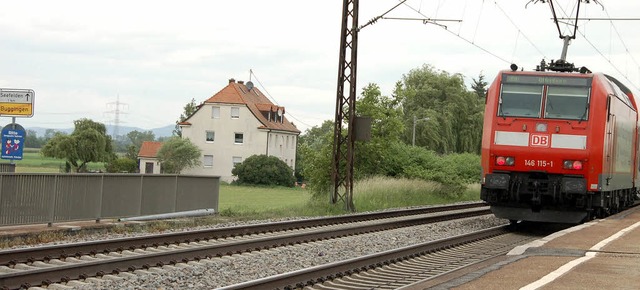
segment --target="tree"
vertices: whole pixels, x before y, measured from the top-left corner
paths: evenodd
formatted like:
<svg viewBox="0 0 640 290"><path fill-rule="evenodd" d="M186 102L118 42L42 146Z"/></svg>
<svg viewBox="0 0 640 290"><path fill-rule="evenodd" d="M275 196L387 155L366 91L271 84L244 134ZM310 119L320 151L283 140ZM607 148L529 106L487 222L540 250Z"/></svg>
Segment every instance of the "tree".
<svg viewBox="0 0 640 290"><path fill-rule="evenodd" d="M478 79L472 78L473 82L474 83L470 86L474 91L478 97L478 98L483 99L486 97L487 85L489 84L484 80L484 76L481 71L478 77Z"/></svg>
<svg viewBox="0 0 640 290"><path fill-rule="evenodd" d="M167 140L158 151L157 156L158 159L161 164L161 168L164 173L178 174L183 170L190 167L197 166L201 164L200 158L201 154L201 150L188 139L184 139L180 137L174 136Z"/></svg>
<svg viewBox="0 0 640 290"><path fill-rule="evenodd" d="M196 106L195 98L192 98L191 101L184 106L184 110L177 121L174 129L173 131L173 135L181 137L181 130L179 124L189 118L198 108L197 104Z"/></svg>
<svg viewBox="0 0 640 290"><path fill-rule="evenodd" d="M86 118L74 121L74 131L69 135L58 132L45 144L41 150L41 154L46 157L52 157L66 160L67 164L72 171L79 172L86 171L86 164L90 162L108 162L115 157L112 146L112 141L110 136L106 134L106 129L105 125Z"/></svg>
<svg viewBox="0 0 640 290"><path fill-rule="evenodd" d="M244 160L243 162L236 165L231 173L239 178L235 182L239 184L267 185L270 186L282 186L293 187L295 182L292 169L283 161L274 156L260 155L253 155Z"/></svg>
<svg viewBox="0 0 640 290"><path fill-rule="evenodd" d="M136 130L130 132L126 135L128 140L131 144L127 148L127 157L131 159L136 160L137 159L137 155L140 149L143 142L146 141L155 141L155 134L151 131L140 132Z"/></svg>
<svg viewBox="0 0 640 290"><path fill-rule="evenodd" d="M460 74L451 75L443 71L438 71L428 65L424 65L420 68L412 70L407 74L403 76L403 80L396 85L395 94L402 102L405 124L412 124L414 116L418 118L430 117L429 121L423 123L416 131L416 145L423 146L442 154L450 153L479 152L482 132L483 101L465 87L464 80ZM405 139L409 144L412 139L411 133L405 135Z"/></svg>
<svg viewBox="0 0 640 290"><path fill-rule="evenodd" d="M25 134L24 141L24 146L28 148L40 148L42 145L42 139L37 137L37 132L34 130L27 130Z"/></svg>
<svg viewBox="0 0 640 290"><path fill-rule="evenodd" d="M377 84L369 84L364 88L362 93L356 102L356 113L360 116L367 116L371 118L372 125L371 130L371 140L364 142L356 142L355 167L356 178L381 174L384 174L384 168L382 165L388 156L389 149L393 143L400 142L405 130L405 126L402 119L403 114L400 102L397 98L383 96Z"/></svg>
<svg viewBox="0 0 640 290"><path fill-rule="evenodd" d="M54 129L46 129L45 132L44 138L48 141L49 139L53 138L58 131Z"/></svg>
<svg viewBox="0 0 640 290"><path fill-rule="evenodd" d="M379 86L375 84L368 84L356 102L356 113L360 116L370 117L372 122L371 135L371 140L364 142L356 142L354 172L354 178L358 179L366 176L379 175L386 175L390 149L394 143L400 143L405 129L402 118L402 111L399 100L392 97L382 96ZM302 173L305 178L309 180L309 187L318 198L329 192L331 185L331 168L333 144L333 121L325 121L321 127L314 127L306 132L301 138L300 145L298 149L303 160Z"/></svg>
<svg viewBox="0 0 640 290"><path fill-rule="evenodd" d="M333 135L334 123L330 120L325 120L321 126L315 126L305 131L305 133L299 136L296 153L296 160L295 175L297 180L303 182L307 179L305 173L305 168L312 165L307 160L308 155L313 153L319 151L326 146L331 146L331 138Z"/></svg>

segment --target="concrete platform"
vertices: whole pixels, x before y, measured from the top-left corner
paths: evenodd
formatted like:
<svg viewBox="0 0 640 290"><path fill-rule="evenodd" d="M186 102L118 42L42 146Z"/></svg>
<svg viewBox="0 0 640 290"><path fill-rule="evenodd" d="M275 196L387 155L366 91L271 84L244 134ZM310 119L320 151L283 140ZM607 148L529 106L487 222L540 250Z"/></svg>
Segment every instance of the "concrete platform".
<svg viewBox="0 0 640 290"><path fill-rule="evenodd" d="M567 229L513 250L509 254L490 265L444 284L430 286L440 289L538 289L640 289L640 206L625 212L602 220L598 220Z"/></svg>

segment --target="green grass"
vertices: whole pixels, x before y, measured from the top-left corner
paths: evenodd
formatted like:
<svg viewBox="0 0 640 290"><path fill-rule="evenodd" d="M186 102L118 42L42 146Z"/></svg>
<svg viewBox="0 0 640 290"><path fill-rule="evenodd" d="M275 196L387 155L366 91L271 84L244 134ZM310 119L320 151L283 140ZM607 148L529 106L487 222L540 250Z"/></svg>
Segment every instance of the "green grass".
<svg viewBox="0 0 640 290"><path fill-rule="evenodd" d="M292 216L296 216L302 213L300 209L305 207L311 200L311 193L307 190L299 188L273 187L261 187L239 186L224 184L220 185L219 210L222 215L243 219L248 218L254 219Z"/></svg>
<svg viewBox="0 0 640 290"><path fill-rule="evenodd" d="M466 201L479 200L479 195L480 189L479 185L471 185L461 194L452 194L448 193L446 188L435 182L420 180L415 180L401 179L386 177L375 177L369 179L358 181L354 187L354 203L358 211L369 211L400 207L428 205L442 204L460 201Z"/></svg>
<svg viewBox="0 0 640 290"><path fill-rule="evenodd" d="M25 148L23 152L23 159L13 161L16 165L16 172L21 173L59 173L61 168L64 168L65 162L64 160L60 159L42 156L39 149L35 148ZM105 170L104 163L96 163L90 162L87 166L89 170ZM5 160L1 162L9 163L9 160Z"/></svg>
<svg viewBox="0 0 640 290"><path fill-rule="evenodd" d="M307 216L320 216L342 214L346 213L344 203L330 204L328 192L325 198L313 198L311 192L302 188L262 187L236 186L224 184L220 187L219 210L221 216L242 220ZM353 199L357 212L372 211L393 208L443 204L464 201L479 201L480 186L476 184L468 186L464 193L457 195L445 194L445 189L436 183L417 180L397 179L385 177L377 177L357 182L354 186Z"/></svg>

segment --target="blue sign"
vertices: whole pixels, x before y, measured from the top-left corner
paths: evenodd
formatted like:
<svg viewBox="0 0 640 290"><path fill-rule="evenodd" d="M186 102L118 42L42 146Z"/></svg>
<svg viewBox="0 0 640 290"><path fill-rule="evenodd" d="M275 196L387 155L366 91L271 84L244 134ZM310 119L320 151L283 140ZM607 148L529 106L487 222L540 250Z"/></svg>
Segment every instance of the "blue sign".
<svg viewBox="0 0 640 290"><path fill-rule="evenodd" d="M3 128L1 132L2 152L0 156L3 159L18 160L22 160L23 156L24 139L25 135L25 130L19 125L15 124L9 124Z"/></svg>

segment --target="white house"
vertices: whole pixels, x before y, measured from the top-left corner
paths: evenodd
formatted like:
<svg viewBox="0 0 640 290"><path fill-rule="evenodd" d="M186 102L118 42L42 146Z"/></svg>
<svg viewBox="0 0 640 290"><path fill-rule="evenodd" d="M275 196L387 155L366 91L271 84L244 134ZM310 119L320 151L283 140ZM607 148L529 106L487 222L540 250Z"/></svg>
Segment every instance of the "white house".
<svg viewBox="0 0 640 290"><path fill-rule="evenodd" d="M147 174L158 174L161 172L161 168L157 158L157 153L160 148L163 144L161 142L149 141L144 141L142 144L138 154L139 166L139 172Z"/></svg>
<svg viewBox="0 0 640 290"><path fill-rule="evenodd" d="M273 104L261 91L254 87L250 81L246 83L230 79L228 85L198 106L197 110L183 122L179 124L182 132L182 137L189 139L202 150L202 163L199 167L183 170L182 174L209 175L221 176L221 180L229 182L233 180L231 172L235 164L240 163L250 156L263 154L277 157L295 170L296 151L298 138L300 132L294 125L285 118L285 108Z"/></svg>

